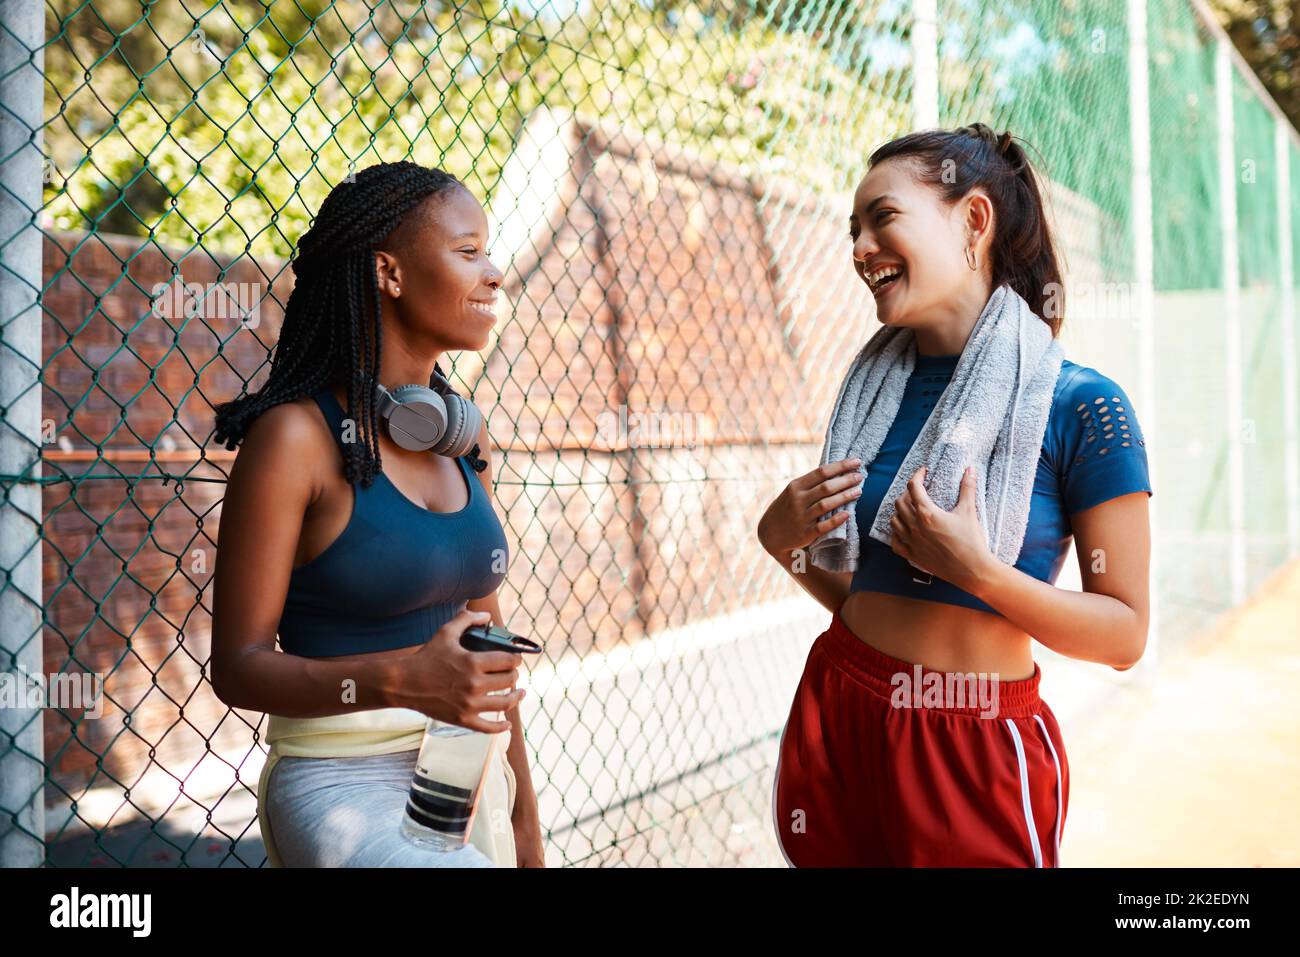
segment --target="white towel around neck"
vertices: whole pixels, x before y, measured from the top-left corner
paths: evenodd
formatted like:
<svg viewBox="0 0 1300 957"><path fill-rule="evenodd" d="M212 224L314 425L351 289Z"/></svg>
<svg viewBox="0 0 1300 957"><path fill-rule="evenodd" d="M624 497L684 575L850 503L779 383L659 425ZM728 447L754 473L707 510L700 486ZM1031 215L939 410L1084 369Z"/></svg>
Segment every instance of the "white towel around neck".
<svg viewBox="0 0 1300 957"><path fill-rule="evenodd" d="M992 292L964 347L950 381L912 445L883 498L868 534L889 545L895 502L919 467L926 466L925 490L941 509L954 509L966 466L975 466L975 507L992 552L1001 562L1015 564L1024 539L1037 464L1064 352L1049 327L1009 285L1002 284ZM898 413L906 384L916 364L915 334L911 328L881 326L858 354L843 382L831 414L820 463L858 457L865 477ZM860 541L854 501L840 507L849 511L848 521L815 539L809 550L814 566L839 572L856 570Z"/></svg>

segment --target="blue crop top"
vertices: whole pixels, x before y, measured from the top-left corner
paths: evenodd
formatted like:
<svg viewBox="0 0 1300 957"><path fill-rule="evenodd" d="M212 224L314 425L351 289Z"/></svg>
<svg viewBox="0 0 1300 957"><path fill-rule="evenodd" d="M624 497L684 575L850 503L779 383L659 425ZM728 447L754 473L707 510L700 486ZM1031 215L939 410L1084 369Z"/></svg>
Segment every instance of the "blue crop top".
<svg viewBox="0 0 1300 957"><path fill-rule="evenodd" d="M465 608L466 601L488 596L503 582L507 547L505 535L482 483L463 457L456 459L469 491L469 501L459 512L434 513L410 500L380 471L369 488L353 483L353 512L343 532L323 552L293 571L279 626L280 647L287 653L311 657L343 655L407 647L428 641L441 626ZM341 448L344 410L329 388L313 395Z"/></svg>
<svg viewBox="0 0 1300 957"><path fill-rule="evenodd" d="M1015 567L1035 578L1054 584L1064 563L1073 534L1069 516L1119 496L1142 490L1152 495L1144 439L1128 398L1116 383L1095 370L1064 359L1058 378L1035 477L1025 537ZM862 548L849 591L873 591L969 607L999 615L991 606L937 576L924 583L928 576L867 532L896 473L951 378L961 356L918 356L896 417L874 461L866 465L867 475L855 507Z"/></svg>

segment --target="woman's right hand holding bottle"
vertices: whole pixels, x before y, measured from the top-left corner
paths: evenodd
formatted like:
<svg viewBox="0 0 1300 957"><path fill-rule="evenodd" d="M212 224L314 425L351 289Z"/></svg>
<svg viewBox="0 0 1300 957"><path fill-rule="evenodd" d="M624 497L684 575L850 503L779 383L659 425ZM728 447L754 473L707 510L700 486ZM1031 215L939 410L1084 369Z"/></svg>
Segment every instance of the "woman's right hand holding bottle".
<svg viewBox="0 0 1300 957"><path fill-rule="evenodd" d="M447 622L412 656L395 659L401 671L398 691L393 695L395 706L411 708L439 721L490 734L511 730L511 722L503 717L523 699L526 690L513 688L519 675L521 655L503 651L471 651L460 644L461 635L472 625L490 625L492 616L487 612L466 609ZM485 720L481 714L501 711L503 720L498 721Z"/></svg>

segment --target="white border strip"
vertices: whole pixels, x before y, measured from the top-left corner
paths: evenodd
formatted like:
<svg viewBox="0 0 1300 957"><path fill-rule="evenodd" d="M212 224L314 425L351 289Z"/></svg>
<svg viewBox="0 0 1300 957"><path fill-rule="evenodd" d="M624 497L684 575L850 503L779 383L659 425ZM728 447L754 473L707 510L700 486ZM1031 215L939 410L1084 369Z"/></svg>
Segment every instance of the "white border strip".
<svg viewBox="0 0 1300 957"><path fill-rule="evenodd" d="M1062 785L1062 776L1059 758L1047 726L1040 715L1035 715L1034 719L1041 727L1055 766L1057 806L1054 841L1055 856L1052 867L1060 868L1060 837L1064 814L1065 800Z"/></svg>
<svg viewBox="0 0 1300 957"><path fill-rule="evenodd" d="M1030 840L1035 868L1043 867L1042 855L1032 811L1028 778L1024 748L1019 732L1011 718L1004 719L1012 737L1017 759L1024 817Z"/></svg>

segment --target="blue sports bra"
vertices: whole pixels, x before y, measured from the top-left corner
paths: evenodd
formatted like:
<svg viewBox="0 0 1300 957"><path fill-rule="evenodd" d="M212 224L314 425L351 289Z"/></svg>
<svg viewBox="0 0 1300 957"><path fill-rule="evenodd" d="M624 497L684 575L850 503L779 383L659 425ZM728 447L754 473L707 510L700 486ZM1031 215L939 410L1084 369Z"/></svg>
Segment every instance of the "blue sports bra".
<svg viewBox="0 0 1300 957"><path fill-rule="evenodd" d="M407 647L428 641L441 626L464 609L467 601L488 596L504 581L507 541L486 491L464 457L456 459L470 495L465 508L453 513L435 513L411 501L380 471L369 488L353 483L353 514L343 532L321 553L292 572L279 627L280 646L287 653L311 657L343 655ZM341 448L344 410L328 387L313 395Z"/></svg>
<svg viewBox="0 0 1300 957"><path fill-rule="evenodd" d="M1143 490L1152 495L1144 440L1128 398L1115 382L1096 371L1064 359L1058 378L1036 473L1025 537L1015 567L1038 579L1054 584L1063 566L1073 534L1069 516L1121 495ZM930 578L886 545L866 533L903 460L951 378L961 356L918 356L896 417L874 461L866 464L867 476L855 507L861 547L850 591L873 591L969 607L999 615L991 606L937 576Z"/></svg>

